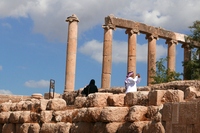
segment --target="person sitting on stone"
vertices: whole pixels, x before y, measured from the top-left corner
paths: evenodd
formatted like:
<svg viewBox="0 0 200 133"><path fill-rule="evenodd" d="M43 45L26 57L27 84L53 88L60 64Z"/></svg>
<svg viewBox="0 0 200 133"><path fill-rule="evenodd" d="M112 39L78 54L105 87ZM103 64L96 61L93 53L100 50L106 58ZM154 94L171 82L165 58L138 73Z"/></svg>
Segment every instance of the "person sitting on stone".
<svg viewBox="0 0 200 133"><path fill-rule="evenodd" d="M136 92L137 90L137 85L140 81L141 80L139 72L138 75L137 73L135 77L133 72L129 72L126 77L125 82L125 90L126 88L125 93L132 92Z"/></svg>
<svg viewBox="0 0 200 133"><path fill-rule="evenodd" d="M83 89L82 94L86 95L87 96L91 93L99 92L98 91L98 89L96 85L95 84L95 80L93 79L91 79L90 83L88 84L90 85L88 85Z"/></svg>

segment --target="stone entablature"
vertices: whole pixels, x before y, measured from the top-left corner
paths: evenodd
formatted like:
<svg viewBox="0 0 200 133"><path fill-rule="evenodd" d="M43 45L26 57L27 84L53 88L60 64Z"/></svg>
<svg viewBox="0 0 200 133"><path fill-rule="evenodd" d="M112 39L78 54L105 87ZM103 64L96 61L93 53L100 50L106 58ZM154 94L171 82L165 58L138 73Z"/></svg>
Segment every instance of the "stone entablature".
<svg viewBox="0 0 200 133"><path fill-rule="evenodd" d="M97 93L88 95L88 97L83 97L79 94L81 90L65 93L62 98L47 99L41 98L37 99L33 98L28 99L17 102L5 102L0 104L0 132L5 133L9 132L18 133L77 133L81 132L86 133L97 133L101 132L118 133L128 132L141 133L151 133L155 132L164 133L173 133L179 131L185 131L185 133L196 133L200 131L200 122L198 118L200 118L200 114L198 110L200 109L199 90L200 81L177 81L164 84L158 84L149 89L140 87L141 91L124 94L124 88L119 87L108 89L102 89ZM182 90L177 89L181 86ZM171 85L172 89L169 89Z"/></svg>

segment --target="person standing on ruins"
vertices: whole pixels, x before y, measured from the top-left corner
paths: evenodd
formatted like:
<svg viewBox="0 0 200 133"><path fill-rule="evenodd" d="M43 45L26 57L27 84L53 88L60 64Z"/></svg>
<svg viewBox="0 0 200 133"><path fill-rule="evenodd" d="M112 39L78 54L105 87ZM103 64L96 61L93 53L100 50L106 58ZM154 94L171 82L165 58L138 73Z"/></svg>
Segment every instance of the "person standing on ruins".
<svg viewBox="0 0 200 133"><path fill-rule="evenodd" d="M95 84L95 80L93 79L91 79L90 83L88 84L90 85L88 85L83 89L82 94L86 95L87 96L91 93L99 92L98 91L98 89L96 85Z"/></svg>
<svg viewBox="0 0 200 133"><path fill-rule="evenodd" d="M125 90L126 88L125 93L132 92L136 92L137 90L137 85L140 81L141 80L139 72L138 75L137 73L135 77L133 72L129 72L126 77L125 82Z"/></svg>

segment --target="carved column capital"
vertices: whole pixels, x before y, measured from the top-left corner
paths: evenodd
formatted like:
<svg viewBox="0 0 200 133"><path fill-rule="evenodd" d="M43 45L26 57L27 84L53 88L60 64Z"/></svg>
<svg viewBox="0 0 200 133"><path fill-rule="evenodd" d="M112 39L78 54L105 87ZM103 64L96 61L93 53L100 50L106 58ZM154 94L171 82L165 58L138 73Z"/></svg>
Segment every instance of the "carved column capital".
<svg viewBox="0 0 200 133"><path fill-rule="evenodd" d="M157 41L158 37L159 36L152 34L146 34L145 40L146 39L150 39L151 40L156 39Z"/></svg>
<svg viewBox="0 0 200 133"><path fill-rule="evenodd" d="M130 35L135 34L139 34L139 29L126 29L125 33Z"/></svg>
<svg viewBox="0 0 200 133"><path fill-rule="evenodd" d="M167 39L165 43L168 44L178 44L177 40L169 39Z"/></svg>
<svg viewBox="0 0 200 133"><path fill-rule="evenodd" d="M112 24L106 24L108 25L103 25L102 28L104 29L108 29L106 30L111 29L115 30L116 28L116 26Z"/></svg>
<svg viewBox="0 0 200 133"><path fill-rule="evenodd" d="M182 44L181 48L191 49L191 47L189 43L186 43Z"/></svg>
<svg viewBox="0 0 200 133"><path fill-rule="evenodd" d="M79 21L78 17L74 14L72 14L72 16L67 17L66 22L71 22L75 21L79 22Z"/></svg>

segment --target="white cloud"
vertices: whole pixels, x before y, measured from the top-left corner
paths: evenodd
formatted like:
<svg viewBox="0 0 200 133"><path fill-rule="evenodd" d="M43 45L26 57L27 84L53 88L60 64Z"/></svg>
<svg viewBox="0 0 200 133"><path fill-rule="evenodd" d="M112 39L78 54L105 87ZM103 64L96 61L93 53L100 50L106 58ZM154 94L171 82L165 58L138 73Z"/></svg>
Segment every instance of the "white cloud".
<svg viewBox="0 0 200 133"><path fill-rule="evenodd" d="M32 88L48 88L49 86L49 81L45 80L36 81L32 80L28 80L30 81L27 81L23 84L27 87Z"/></svg>
<svg viewBox="0 0 200 133"><path fill-rule="evenodd" d="M4 69L3 68L0 64L0 71Z"/></svg>
<svg viewBox="0 0 200 133"><path fill-rule="evenodd" d="M92 40L88 42L87 42L81 46L78 50L82 53L86 55L91 57L93 59L101 63L102 61L102 55L103 43L101 42L96 41L98 40Z"/></svg>
<svg viewBox="0 0 200 133"><path fill-rule="evenodd" d="M5 0L0 0L0 7L1 11L0 14L0 18L11 17L17 18L22 17L28 18L28 17L32 19L34 24L33 31L37 33L41 33L50 39L55 39L61 41L66 42L67 30L67 25L68 25L65 21L65 19L73 14L77 15L80 21L78 25L80 33L89 29L99 24L103 25L105 17L113 13L117 17L119 17L145 23L151 25L164 28L168 30L178 31L182 31L186 30L189 31L188 26L192 25L195 20L200 20L200 17L198 13L200 10L199 6L200 4L200 0L192 0L188 1L178 0L139 0L126 0L120 1L112 0L106 1L108 0L92 0L78 0L74 1L70 0L52 0L54 1L46 0L17 0L13 1Z"/></svg>
<svg viewBox="0 0 200 133"><path fill-rule="evenodd" d="M102 63L103 53L102 55L103 49L103 42L98 42L97 40L93 40L86 43L79 48L79 52L81 52L81 53L91 57L93 59L99 62L100 63ZM127 42L121 41L117 41L113 40L112 51L112 62L115 63L127 63L127 53L128 51L127 44L128 46ZM148 50L148 44L141 44L143 45L137 44L136 54L136 58L138 62L146 62L147 64L147 57L148 53L147 48ZM156 45L156 58L158 59L162 57L166 57L167 51L167 49L162 45Z"/></svg>
<svg viewBox="0 0 200 133"><path fill-rule="evenodd" d="M11 95L13 93L11 91L2 89L0 90L0 94L6 94Z"/></svg>

